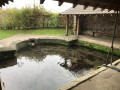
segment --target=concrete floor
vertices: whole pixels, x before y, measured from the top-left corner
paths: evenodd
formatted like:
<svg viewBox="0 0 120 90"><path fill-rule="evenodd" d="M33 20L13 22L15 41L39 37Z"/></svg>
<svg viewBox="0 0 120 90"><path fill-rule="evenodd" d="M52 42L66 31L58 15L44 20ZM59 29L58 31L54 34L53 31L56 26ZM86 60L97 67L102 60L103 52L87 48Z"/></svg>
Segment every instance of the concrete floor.
<svg viewBox="0 0 120 90"><path fill-rule="evenodd" d="M120 71L114 70L115 69L108 68L108 69L102 72L90 79L78 85L72 89L70 90L120 90ZM115 67L118 68L120 70L120 64L119 64Z"/></svg>
<svg viewBox="0 0 120 90"><path fill-rule="evenodd" d="M112 37L94 37L86 35L80 35L79 37L78 35L78 40L83 41L89 42L103 46L110 47L111 47ZM120 38L115 38L114 43L114 48L120 49Z"/></svg>

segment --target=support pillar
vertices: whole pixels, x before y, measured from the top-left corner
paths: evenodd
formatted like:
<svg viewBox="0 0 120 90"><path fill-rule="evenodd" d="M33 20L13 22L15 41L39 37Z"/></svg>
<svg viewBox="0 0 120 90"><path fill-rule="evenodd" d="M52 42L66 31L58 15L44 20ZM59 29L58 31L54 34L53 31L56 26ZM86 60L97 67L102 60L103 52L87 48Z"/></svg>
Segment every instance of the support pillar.
<svg viewBox="0 0 120 90"><path fill-rule="evenodd" d="M68 32L69 24L69 15L67 15L66 18L66 36L68 36Z"/></svg>
<svg viewBox="0 0 120 90"><path fill-rule="evenodd" d="M74 19L73 26L73 31L74 35L76 35L77 25L77 17L78 16L74 15Z"/></svg>
<svg viewBox="0 0 120 90"><path fill-rule="evenodd" d="M78 14L77 16L77 35L79 35L80 23L80 19Z"/></svg>

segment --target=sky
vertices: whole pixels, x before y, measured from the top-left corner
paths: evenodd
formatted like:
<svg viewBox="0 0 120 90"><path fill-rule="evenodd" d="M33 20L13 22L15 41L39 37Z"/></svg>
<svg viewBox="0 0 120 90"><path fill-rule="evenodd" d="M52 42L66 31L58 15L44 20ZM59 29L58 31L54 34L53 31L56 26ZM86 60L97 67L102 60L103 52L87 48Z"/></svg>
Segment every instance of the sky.
<svg viewBox="0 0 120 90"><path fill-rule="evenodd" d="M57 1L49 0L45 0L44 5L43 3L44 8L48 10L48 11L57 12L62 12L66 10L71 7L72 7L72 4L67 3L63 3L62 6L58 6L58 2ZM13 7L20 8L25 7L27 5L31 6L32 7L33 7L34 1L35 1L36 6L37 5L40 4L40 0L20 0L14 0L14 2L10 2L9 0L9 4L7 4L1 8L4 8L2 9L11 8L15 8Z"/></svg>

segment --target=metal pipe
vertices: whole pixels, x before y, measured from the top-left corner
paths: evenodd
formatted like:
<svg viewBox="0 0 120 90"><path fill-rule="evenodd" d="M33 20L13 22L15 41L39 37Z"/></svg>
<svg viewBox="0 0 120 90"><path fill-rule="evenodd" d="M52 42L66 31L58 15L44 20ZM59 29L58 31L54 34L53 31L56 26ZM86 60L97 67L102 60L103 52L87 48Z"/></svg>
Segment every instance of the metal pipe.
<svg viewBox="0 0 120 90"><path fill-rule="evenodd" d="M106 62L106 66L107 66L110 53L111 49L112 50L111 63L112 66L113 57L114 45L115 34L117 29L117 25L118 17L118 9L117 11L115 21L115 29L114 29L112 41L111 46L108 53Z"/></svg>

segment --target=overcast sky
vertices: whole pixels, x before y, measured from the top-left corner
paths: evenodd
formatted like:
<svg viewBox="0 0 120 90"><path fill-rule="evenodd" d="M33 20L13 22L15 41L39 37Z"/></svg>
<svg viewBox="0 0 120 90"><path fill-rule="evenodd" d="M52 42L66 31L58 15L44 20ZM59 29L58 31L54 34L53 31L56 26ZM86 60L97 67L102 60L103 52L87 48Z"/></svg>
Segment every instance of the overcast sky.
<svg viewBox="0 0 120 90"><path fill-rule="evenodd" d="M57 1L49 0L45 0L44 5L43 3L44 8L45 8L50 11L55 12L62 12L66 10L71 7L72 7L72 5L68 3L63 3L63 5L62 6L58 6L58 2ZM35 1L35 4L39 4L40 2L40 0L19 0L14 0L14 2L9 2L9 4L2 7L3 9L16 7L17 8L25 7L26 5L30 5L32 7L34 3L34 1Z"/></svg>

